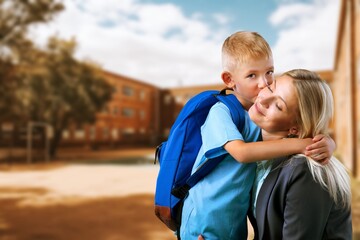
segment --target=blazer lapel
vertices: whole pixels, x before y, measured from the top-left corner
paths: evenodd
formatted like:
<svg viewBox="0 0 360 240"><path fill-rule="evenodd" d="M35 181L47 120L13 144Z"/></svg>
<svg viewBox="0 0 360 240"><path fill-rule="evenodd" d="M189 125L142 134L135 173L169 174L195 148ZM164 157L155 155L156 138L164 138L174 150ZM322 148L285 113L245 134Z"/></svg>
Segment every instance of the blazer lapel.
<svg viewBox="0 0 360 240"><path fill-rule="evenodd" d="M266 218L267 210L268 203L275 184L279 175L281 168L281 164L286 158L280 158L276 160L273 160L273 164L272 168L270 172L264 181L259 192L259 193L256 204L256 219L259 237L259 239L263 239L264 235L264 230Z"/></svg>

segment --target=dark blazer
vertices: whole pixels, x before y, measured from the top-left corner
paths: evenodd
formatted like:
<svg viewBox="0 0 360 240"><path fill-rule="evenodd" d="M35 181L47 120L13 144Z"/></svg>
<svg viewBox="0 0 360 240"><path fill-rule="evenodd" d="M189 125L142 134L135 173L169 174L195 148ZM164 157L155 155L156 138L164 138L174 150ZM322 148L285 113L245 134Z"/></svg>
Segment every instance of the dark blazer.
<svg viewBox="0 0 360 240"><path fill-rule="evenodd" d="M286 239L284 240L293 239L313 240L322 239L352 239L352 229L351 210L338 208L334 203L327 191L314 181L304 157L294 159L290 163L286 158L275 160L271 171L265 180L259 193L256 205L256 212L255 239L268 239L275 240Z"/></svg>

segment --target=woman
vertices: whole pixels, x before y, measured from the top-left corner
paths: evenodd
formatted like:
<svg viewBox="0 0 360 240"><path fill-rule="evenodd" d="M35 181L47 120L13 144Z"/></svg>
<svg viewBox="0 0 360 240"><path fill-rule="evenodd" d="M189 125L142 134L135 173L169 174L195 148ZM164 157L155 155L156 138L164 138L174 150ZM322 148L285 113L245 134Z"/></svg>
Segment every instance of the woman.
<svg viewBox="0 0 360 240"><path fill-rule="evenodd" d="M309 159L303 155L296 155L258 163L256 179L254 183L252 196L253 200L252 208L254 215L250 216L255 230L255 239L268 239L273 240L286 239L302 239L306 240L327 239L352 239L352 227L350 206L351 202L351 194L349 177L343 165L335 158L331 157L328 164L322 165ZM249 110L249 115L252 121L262 129L263 140L267 141L287 137L310 138L319 134L326 134L329 121L333 112L333 101L330 88L317 74L307 70L297 69L284 73L269 87L261 90L254 104ZM200 235L198 239L203 239Z"/></svg>
<svg viewBox="0 0 360 240"><path fill-rule="evenodd" d="M253 189L253 212L256 219L256 224L252 221L255 231L255 239L352 239L351 204L351 193L349 177L344 167L336 158L332 157L327 165L322 165L309 159L303 155L296 155L271 161L259 163L257 177ZM261 127L264 141L286 134L292 137L306 138L321 134L326 134L328 124L333 112L333 102L330 87L314 73L306 70L297 69L284 73L272 85L270 90L264 88L260 93L255 103L249 110L249 115L256 124Z"/></svg>

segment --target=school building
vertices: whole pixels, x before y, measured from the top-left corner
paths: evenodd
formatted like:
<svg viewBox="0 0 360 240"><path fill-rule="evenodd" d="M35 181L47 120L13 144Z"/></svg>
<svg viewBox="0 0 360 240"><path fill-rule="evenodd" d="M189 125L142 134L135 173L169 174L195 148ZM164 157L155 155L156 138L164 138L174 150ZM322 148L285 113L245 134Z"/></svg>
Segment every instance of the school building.
<svg viewBox="0 0 360 240"><path fill-rule="evenodd" d="M159 106L158 104L161 91L156 87L152 85L132 79L128 77L106 71L104 71L103 76L113 87L112 99L108 102L101 112L97 113L96 120L93 124L87 124L79 126L74 125L63 131L62 138L61 147L75 146L78 147L85 146L93 149L106 148L111 148L141 146L148 146L155 145L157 141L156 137L159 131L159 117L158 111Z"/></svg>

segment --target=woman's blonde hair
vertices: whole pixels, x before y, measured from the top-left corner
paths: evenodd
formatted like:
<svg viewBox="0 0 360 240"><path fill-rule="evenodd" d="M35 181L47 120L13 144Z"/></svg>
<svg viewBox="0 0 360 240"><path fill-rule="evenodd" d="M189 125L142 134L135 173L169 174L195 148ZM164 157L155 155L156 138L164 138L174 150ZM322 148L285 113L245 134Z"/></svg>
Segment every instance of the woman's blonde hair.
<svg viewBox="0 0 360 240"><path fill-rule="evenodd" d="M239 64L249 61L249 59L259 59L263 58L267 59L272 58L272 52L270 47L266 40L259 34L255 32L245 31L239 31L229 36L224 42L222 48L222 65L224 71L231 71L234 69L236 69Z"/></svg>
<svg viewBox="0 0 360 240"><path fill-rule="evenodd" d="M333 99L331 90L327 83L319 77L316 73L302 69L297 69L286 72L283 74L292 78L297 94L299 114L298 115L296 121L299 128L299 138L313 137L319 134L327 134L329 122L333 115ZM328 164L322 165L313 160L308 160L308 166L315 180L327 190L336 204L342 207L350 207L351 201L351 195L350 178L344 166L336 158L332 156Z"/></svg>

